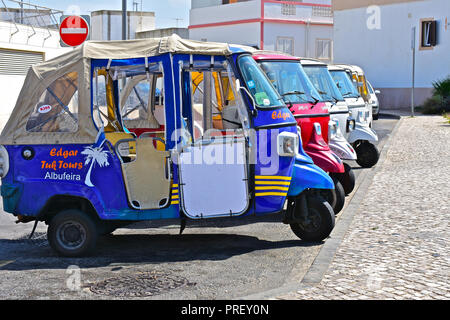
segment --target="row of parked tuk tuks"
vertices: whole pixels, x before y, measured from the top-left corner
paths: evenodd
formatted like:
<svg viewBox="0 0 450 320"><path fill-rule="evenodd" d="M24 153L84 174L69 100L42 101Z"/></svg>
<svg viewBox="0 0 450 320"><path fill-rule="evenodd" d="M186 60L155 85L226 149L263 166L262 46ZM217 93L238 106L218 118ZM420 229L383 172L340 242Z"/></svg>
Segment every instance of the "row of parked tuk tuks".
<svg viewBox="0 0 450 320"><path fill-rule="evenodd" d="M290 226L295 235L305 241L324 241L335 226L335 215L343 209L346 197L355 189L355 174L345 160L354 160L362 167L372 167L378 162L379 153L374 143L379 139L372 127L373 118L369 86L361 69L351 65L329 65L317 60L264 51L237 45L186 40L174 35L166 38L125 41L88 42L66 54L30 68L15 108L0 137L0 175L2 179L1 193L5 211L18 217L18 222L34 222L34 229L39 221L48 224L48 242L57 253L64 256L82 256L93 252L98 237L135 222L150 221L156 225L180 223L180 235L186 226L201 221L240 219L242 223L253 223L267 214Z"/></svg>

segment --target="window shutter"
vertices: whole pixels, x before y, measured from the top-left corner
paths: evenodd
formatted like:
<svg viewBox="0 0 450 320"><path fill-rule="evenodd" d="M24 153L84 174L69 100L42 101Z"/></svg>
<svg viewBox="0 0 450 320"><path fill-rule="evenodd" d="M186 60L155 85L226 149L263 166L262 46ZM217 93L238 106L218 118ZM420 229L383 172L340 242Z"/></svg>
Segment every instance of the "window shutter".
<svg viewBox="0 0 450 320"><path fill-rule="evenodd" d="M437 22L435 21L431 21L430 24L429 38L429 42L431 46L436 46L437 42Z"/></svg>
<svg viewBox="0 0 450 320"><path fill-rule="evenodd" d="M40 63L44 61L44 57L43 53L35 52L0 49L0 75L26 75L29 69L32 65Z"/></svg>

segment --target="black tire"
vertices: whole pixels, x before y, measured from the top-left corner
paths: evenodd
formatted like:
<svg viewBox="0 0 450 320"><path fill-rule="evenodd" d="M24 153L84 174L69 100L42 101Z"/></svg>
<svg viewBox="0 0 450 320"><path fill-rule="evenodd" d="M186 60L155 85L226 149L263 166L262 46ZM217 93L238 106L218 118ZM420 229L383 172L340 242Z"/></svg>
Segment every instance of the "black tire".
<svg viewBox="0 0 450 320"><path fill-rule="evenodd" d="M344 163L345 171L345 173L339 175L339 180L341 183L344 189L345 193L345 195L349 195L354 189L356 182L356 178L353 169L346 163Z"/></svg>
<svg viewBox="0 0 450 320"><path fill-rule="evenodd" d="M377 164L377 163L379 159L379 152L376 146L373 144L366 141L364 141L356 145L355 150L355 151L357 155L357 159L356 161L361 167L366 168L370 168Z"/></svg>
<svg viewBox="0 0 450 320"><path fill-rule="evenodd" d="M308 218L311 219L306 225L303 223L294 223L290 224L291 229L297 237L305 241L318 242L322 241L329 236L335 225L335 216L333 210L328 202L322 196L309 196L307 201L308 203Z"/></svg>
<svg viewBox="0 0 450 320"><path fill-rule="evenodd" d="M50 246L61 256L70 257L78 257L87 255L94 250L98 236L98 231L94 222L89 216L81 211L75 209L71 209L60 212L52 218L49 224L47 235Z"/></svg>
<svg viewBox="0 0 450 320"><path fill-rule="evenodd" d="M378 120L379 118L379 114L373 114L373 120Z"/></svg>
<svg viewBox="0 0 450 320"><path fill-rule="evenodd" d="M336 215L341 212L345 204L345 197L346 197L344 189L342 185L338 179L334 177L333 176L333 181L335 185L335 187L334 191L336 195L336 201L334 205L333 207L332 205L333 210Z"/></svg>

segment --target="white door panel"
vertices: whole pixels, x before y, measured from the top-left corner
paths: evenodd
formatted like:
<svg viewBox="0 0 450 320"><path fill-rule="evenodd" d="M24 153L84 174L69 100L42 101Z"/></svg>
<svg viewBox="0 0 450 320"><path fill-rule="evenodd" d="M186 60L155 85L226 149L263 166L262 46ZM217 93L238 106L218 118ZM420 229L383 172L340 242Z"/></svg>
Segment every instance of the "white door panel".
<svg viewBox="0 0 450 320"><path fill-rule="evenodd" d="M244 214L249 204L245 143L243 139L235 141L228 139L228 142L220 139L213 143L205 145L197 144L188 148L181 154L179 159L180 177L180 188L183 210L190 218L205 218L236 215Z"/></svg>

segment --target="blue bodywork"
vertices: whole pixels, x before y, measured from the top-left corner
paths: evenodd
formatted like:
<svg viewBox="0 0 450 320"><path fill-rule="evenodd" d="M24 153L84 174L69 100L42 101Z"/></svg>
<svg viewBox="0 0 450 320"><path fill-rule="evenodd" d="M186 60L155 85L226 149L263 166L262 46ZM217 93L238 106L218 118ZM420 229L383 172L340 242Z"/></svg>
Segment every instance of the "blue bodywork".
<svg viewBox="0 0 450 320"><path fill-rule="evenodd" d="M88 200L102 220L118 220L137 221L180 218L182 215L179 201L170 201L168 206L162 209L148 210L136 210L129 206L120 160L113 148L103 135L99 135L99 141L92 145L5 145L10 161L10 168L8 173L2 180L1 194L3 198L4 210L13 214L39 218L47 204L57 197L69 196ZM258 150L265 146L268 151L266 155L256 151L255 163L250 165L249 186L253 195L249 209L242 215L275 213L282 211L287 196L293 197L297 196L307 189L333 189L334 185L330 177L312 162L300 145L300 153L295 157L280 157L275 150L270 150L271 141L269 137L273 137L282 132L297 133L295 120L287 107L272 109L259 109L250 117L252 129L256 132L254 141L249 142L251 148ZM182 118L188 116L185 111L191 107L184 97L190 94L189 82L183 81L179 66L190 62L190 56L179 54L166 54L149 58L147 62L162 65L165 77L166 136L170 137L175 130L182 127ZM229 62L237 75L236 62L242 53L242 49L232 48L235 52L231 57L215 56L215 63ZM88 160L88 151L94 148L105 155L107 161L102 166ZM145 59L112 60L111 66L128 66L145 64ZM173 182L172 197L178 193L178 166L172 163ZM196 65L204 64L206 69L211 66L211 56L194 56L193 60ZM91 61L91 74L96 67L104 68L109 64L107 59ZM288 185L289 191L280 192L273 182L291 181ZM274 190L256 191L259 182L274 186ZM166 150L172 150L180 140L166 139ZM27 159L22 155L25 148L32 151L33 156ZM86 177L90 174L91 187L86 182ZM244 95L247 105L251 107L251 101ZM120 105L116 94L115 106ZM274 118L274 112L283 116ZM91 102L94 93L91 88ZM273 168L273 162L279 165Z"/></svg>

